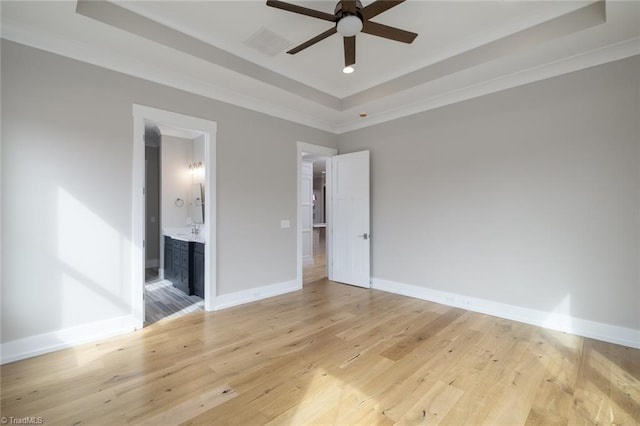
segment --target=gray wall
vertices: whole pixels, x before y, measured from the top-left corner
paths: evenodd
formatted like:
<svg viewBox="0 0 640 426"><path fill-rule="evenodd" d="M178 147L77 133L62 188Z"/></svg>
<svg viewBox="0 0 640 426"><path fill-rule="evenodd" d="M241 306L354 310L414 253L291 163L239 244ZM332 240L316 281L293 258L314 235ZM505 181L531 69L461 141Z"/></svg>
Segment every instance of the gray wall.
<svg viewBox="0 0 640 426"><path fill-rule="evenodd" d="M340 148L341 152L370 149L372 153L372 261L374 277L467 295L550 312L562 308L575 317L639 329L640 273L640 201L639 58L629 59L510 90L336 137L313 129L2 40L2 290L1 313L3 342L125 315L131 313L132 103L140 104L217 121L218 289L221 294L292 280L296 274L296 140ZM292 220L291 229L280 229L280 219ZM257 206L270 206L257 213Z"/></svg>
<svg viewBox="0 0 640 426"><path fill-rule="evenodd" d="M191 177L188 170L188 165L193 162L193 140L163 135L161 139L161 203L162 229L180 227L188 227L187 220L189 216L189 207L188 203L191 181ZM183 201L182 205L175 203L179 197Z"/></svg>
<svg viewBox="0 0 640 426"><path fill-rule="evenodd" d="M640 57L635 57L468 101L342 135L339 144L341 154L370 148L372 161L372 273L374 277L549 312L554 311L589 320L640 330L640 130L639 89Z"/></svg>
<svg viewBox="0 0 640 426"><path fill-rule="evenodd" d="M296 279L296 140L335 147L338 139L334 135L58 56L3 40L1 45L2 125L3 264L1 317L2 342L131 314L132 157L133 103L217 121L218 289L220 294ZM291 229L280 229L280 219L291 219ZM257 213L257 206L268 206L267 210Z"/></svg>
<svg viewBox="0 0 640 426"><path fill-rule="evenodd" d="M155 263L155 267L159 266L160 256L160 223L161 219L160 202L160 151L159 147L149 146L145 146L146 171L145 188L146 201L145 210L146 222L145 239L146 267L151 267L149 260Z"/></svg>
<svg viewBox="0 0 640 426"><path fill-rule="evenodd" d="M205 162L205 145L204 147L205 136L201 135L193 139L193 162L201 162L203 165Z"/></svg>

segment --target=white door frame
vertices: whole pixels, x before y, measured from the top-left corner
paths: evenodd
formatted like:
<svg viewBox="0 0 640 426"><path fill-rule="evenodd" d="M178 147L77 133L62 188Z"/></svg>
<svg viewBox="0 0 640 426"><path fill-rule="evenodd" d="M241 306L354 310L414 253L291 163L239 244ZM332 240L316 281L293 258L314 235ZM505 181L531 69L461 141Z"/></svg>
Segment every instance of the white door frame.
<svg viewBox="0 0 640 426"><path fill-rule="evenodd" d="M140 105L133 104L133 195L132 204L133 208L132 251L132 294L131 299L132 313L135 319L137 328L143 328L145 317L144 309L145 253L143 243L145 239L145 212L144 207L145 197L144 193L145 177L145 121L169 127L194 130L205 135L204 147L205 155L205 218L203 230L206 240L205 248L204 303L205 310L209 311L214 310L217 288L216 193L216 143L217 123L212 121Z"/></svg>
<svg viewBox="0 0 640 426"><path fill-rule="evenodd" d="M302 177L301 169L302 161L302 154L306 153L318 156L327 157L331 157L338 154L337 149L330 148L298 141L297 146L297 193L296 197L297 209L297 231L297 272L296 277L297 287L301 289L303 285L303 270L302 235L302 216L301 199ZM332 279L330 266L332 257L331 246L331 199L331 162L327 161L326 184L327 192L326 201L327 203L325 207L327 214L325 221L327 225L326 232L326 238L327 254L326 252L328 278Z"/></svg>

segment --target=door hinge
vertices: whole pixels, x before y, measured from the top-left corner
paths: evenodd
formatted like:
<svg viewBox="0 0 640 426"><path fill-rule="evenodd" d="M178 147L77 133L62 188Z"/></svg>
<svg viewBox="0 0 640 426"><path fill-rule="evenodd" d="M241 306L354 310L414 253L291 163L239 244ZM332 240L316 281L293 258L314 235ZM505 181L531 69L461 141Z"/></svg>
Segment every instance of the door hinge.
<svg viewBox="0 0 640 426"><path fill-rule="evenodd" d="M144 240L142 242L143 244L142 245L144 249L146 246L146 241Z"/></svg>

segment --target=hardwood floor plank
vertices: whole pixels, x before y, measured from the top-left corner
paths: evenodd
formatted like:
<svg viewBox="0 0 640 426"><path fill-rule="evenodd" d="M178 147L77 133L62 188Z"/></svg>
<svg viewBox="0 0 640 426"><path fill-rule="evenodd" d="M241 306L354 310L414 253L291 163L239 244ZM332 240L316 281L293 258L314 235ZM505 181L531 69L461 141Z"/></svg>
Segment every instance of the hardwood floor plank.
<svg viewBox="0 0 640 426"><path fill-rule="evenodd" d="M314 238L313 251L313 263L303 265L303 285L310 284L327 278L326 247L325 229L323 228L317 230L320 234L319 239Z"/></svg>
<svg viewBox="0 0 640 426"><path fill-rule="evenodd" d="M443 383L454 383L456 387L462 389L464 393L458 402L445 417L441 423L451 425L465 424L472 417L478 423L483 423L490 412L504 396L509 382L502 380L504 376L510 374L514 366L520 359L523 353L530 348L529 341L536 327L495 318L485 323L483 338L468 349L467 355L448 372Z"/></svg>
<svg viewBox="0 0 640 426"><path fill-rule="evenodd" d="M640 424L640 350L619 346L415 299L321 280L305 286L299 291L215 312L196 312L155 323L136 332L1 366L1 415L14 417L41 416L46 424L218 424L222 425L273 424L446 424L450 425L485 424L631 424Z"/></svg>
<svg viewBox="0 0 640 426"><path fill-rule="evenodd" d="M444 419L446 415L457 402L464 392L456 387L437 380L421 397L415 404L408 409L400 419L399 424L404 425L429 424L439 424L441 419Z"/></svg>
<svg viewBox="0 0 640 426"><path fill-rule="evenodd" d="M237 396L234 390L227 385L221 385L205 391L199 392L191 398L167 410L164 410L152 417L147 418L139 424L141 425L152 426L183 423L202 413L207 411Z"/></svg>
<svg viewBox="0 0 640 426"><path fill-rule="evenodd" d="M465 312L462 310L453 308L429 322L421 326L408 334L394 346L384 351L381 355L386 357L392 360L397 361L413 351L418 345L434 336L443 329L449 325Z"/></svg>
<svg viewBox="0 0 640 426"><path fill-rule="evenodd" d="M549 357L549 365L543 379L538 388L536 396L526 421L527 425L551 424L556 425L564 425L569 423L569 409L572 404L578 368L578 362L582 346L582 338L549 330L539 329L533 340L539 349Z"/></svg>
<svg viewBox="0 0 640 426"><path fill-rule="evenodd" d="M628 349L590 339L584 339L583 349L579 362L577 382L569 422L574 423L581 422L604 423L620 425L635 425L640 424L640 402L637 398L640 391L640 387L636 378L640 367L637 358L640 358L632 348L630 353L634 355L630 357L620 355L626 353ZM624 391L628 389L633 391Z"/></svg>
<svg viewBox="0 0 640 426"><path fill-rule="evenodd" d="M536 394L550 361L543 355L529 345L528 350L524 351L520 359L504 375L500 382L504 390L502 396L488 413L485 424L524 424L528 416Z"/></svg>
<svg viewBox="0 0 640 426"><path fill-rule="evenodd" d="M426 349L423 354L413 354L414 359L410 362L418 368L403 382L396 384L384 399L385 409L386 414L392 418L400 421L409 410L422 399L422 396L439 383L446 383L459 389L456 385L458 377L455 373L451 373L452 368L465 361L466 351L483 337L482 333L472 330L470 333L452 341L445 338L430 343L430 349ZM431 422L444 418L445 413L440 412L438 419L430 419ZM430 351L432 355L427 355Z"/></svg>

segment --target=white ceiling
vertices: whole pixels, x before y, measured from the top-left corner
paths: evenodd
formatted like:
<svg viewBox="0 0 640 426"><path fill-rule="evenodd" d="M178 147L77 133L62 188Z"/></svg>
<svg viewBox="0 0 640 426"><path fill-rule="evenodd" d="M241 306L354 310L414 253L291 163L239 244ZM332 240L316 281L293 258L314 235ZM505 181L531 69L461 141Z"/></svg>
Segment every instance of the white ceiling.
<svg viewBox="0 0 640 426"><path fill-rule="evenodd" d="M407 1L371 20L418 33L416 40L409 45L364 34L357 35L356 72L347 76L341 72L343 61L342 39L337 34L295 55L287 55L285 51L330 28L332 23L267 7L264 1L128 1L113 3L83 0L62 2L22 2L2 1L2 37L22 43L329 131L340 133L492 92L630 56L640 54L640 2L612 0L606 2L578 1ZM247 40L265 30L285 40L278 53L271 55L245 44ZM332 14L335 1L292 2ZM369 113L366 119L358 117L361 111Z"/></svg>

